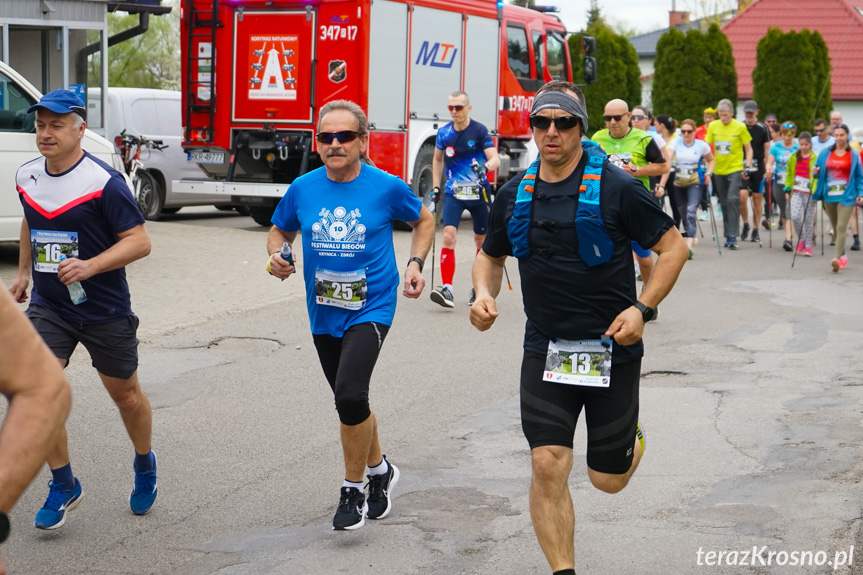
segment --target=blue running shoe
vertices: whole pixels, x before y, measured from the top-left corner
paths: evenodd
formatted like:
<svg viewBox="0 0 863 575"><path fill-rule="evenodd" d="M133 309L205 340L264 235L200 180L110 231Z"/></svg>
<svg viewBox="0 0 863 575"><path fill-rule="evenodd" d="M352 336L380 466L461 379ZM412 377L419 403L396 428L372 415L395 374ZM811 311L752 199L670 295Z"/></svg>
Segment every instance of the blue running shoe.
<svg viewBox="0 0 863 575"><path fill-rule="evenodd" d="M67 513L77 507L84 498L84 494L80 482L75 478L74 488L67 488L66 484L55 484L52 480L48 482L49 494L43 506L37 513L35 520L35 528L50 530L59 528L64 525Z"/></svg>
<svg viewBox="0 0 863 575"><path fill-rule="evenodd" d="M135 485L130 495L130 507L133 513L137 515L144 515L150 510L154 503L158 493L155 459L155 452L154 455L154 467L152 471L141 472L135 471Z"/></svg>

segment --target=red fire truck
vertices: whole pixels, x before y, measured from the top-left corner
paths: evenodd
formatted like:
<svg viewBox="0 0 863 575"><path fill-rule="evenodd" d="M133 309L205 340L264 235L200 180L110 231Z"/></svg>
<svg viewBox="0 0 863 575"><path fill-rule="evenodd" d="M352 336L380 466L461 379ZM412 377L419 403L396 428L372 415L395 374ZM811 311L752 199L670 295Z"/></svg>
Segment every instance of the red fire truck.
<svg viewBox="0 0 863 575"><path fill-rule="evenodd" d="M432 159L437 128L451 120L446 110L447 96L458 89L469 93L473 107L472 117L486 125L496 139L503 162L496 176L502 181L528 166L535 156L527 118L535 90L549 80L573 78L564 24L555 16L490 0L183 0L181 7L182 59L185 139L183 146L190 161L198 163L210 178L205 181L174 181L174 191L230 195L234 204L247 206L256 222L268 226L274 208L294 178L322 165L316 151L314 133L319 107L333 99L355 100L368 114L370 125L369 156L376 166L407 181L425 201L431 188Z"/></svg>

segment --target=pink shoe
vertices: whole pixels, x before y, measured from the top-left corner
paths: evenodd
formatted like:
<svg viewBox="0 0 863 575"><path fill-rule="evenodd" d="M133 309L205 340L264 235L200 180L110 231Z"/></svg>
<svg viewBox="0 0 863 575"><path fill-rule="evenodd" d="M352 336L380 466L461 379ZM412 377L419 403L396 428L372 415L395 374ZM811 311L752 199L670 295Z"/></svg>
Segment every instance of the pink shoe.
<svg viewBox="0 0 863 575"><path fill-rule="evenodd" d="M803 252L803 256L808 257L812 257L813 253L812 248L810 247L804 247Z"/></svg>
<svg viewBox="0 0 863 575"><path fill-rule="evenodd" d="M795 252L798 253L803 253L805 248L805 245L803 241L799 241L797 245Z"/></svg>
<svg viewBox="0 0 863 575"><path fill-rule="evenodd" d="M848 261L847 255L844 255L839 258L839 265L840 269L845 269L847 265Z"/></svg>

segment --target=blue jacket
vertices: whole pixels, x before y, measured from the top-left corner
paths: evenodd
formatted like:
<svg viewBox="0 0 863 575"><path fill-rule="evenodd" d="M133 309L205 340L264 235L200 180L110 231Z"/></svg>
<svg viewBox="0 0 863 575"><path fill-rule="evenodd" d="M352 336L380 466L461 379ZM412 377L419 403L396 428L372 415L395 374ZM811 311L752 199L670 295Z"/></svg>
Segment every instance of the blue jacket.
<svg viewBox="0 0 863 575"><path fill-rule="evenodd" d="M849 181L843 196L828 196L827 193L828 182L826 164L833 147L822 150L818 157L816 165L820 170L818 179L812 199L816 201L822 200L828 203L836 203L841 201L843 206L853 206L857 197L863 196L863 164L858 153L851 148L848 148L846 153L851 153L852 162Z"/></svg>

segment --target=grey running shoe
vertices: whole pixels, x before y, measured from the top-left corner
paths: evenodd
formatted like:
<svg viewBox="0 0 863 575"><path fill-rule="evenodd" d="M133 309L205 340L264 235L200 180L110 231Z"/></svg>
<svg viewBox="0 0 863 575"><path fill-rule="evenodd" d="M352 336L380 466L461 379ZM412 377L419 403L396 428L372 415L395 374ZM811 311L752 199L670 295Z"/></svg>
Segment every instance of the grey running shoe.
<svg viewBox="0 0 863 575"><path fill-rule="evenodd" d="M333 522L333 530L353 530L358 529L364 525L368 507L365 501L365 494L360 490L353 487L341 487L340 500Z"/></svg>
<svg viewBox="0 0 863 575"><path fill-rule="evenodd" d="M469 294L468 303L470 307L475 301L476 300L475 291L472 287Z"/></svg>
<svg viewBox="0 0 863 575"><path fill-rule="evenodd" d="M444 287L438 287L431 292L430 299L434 302L444 307L451 308L455 307L452 291L448 288Z"/></svg>
<svg viewBox="0 0 863 575"><path fill-rule="evenodd" d="M400 476L399 469L388 461L388 469L387 473L379 475L368 475L368 487L369 493L367 501L369 519L383 519L390 513L392 506L392 491L399 480Z"/></svg>

